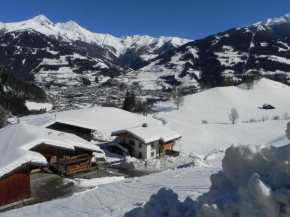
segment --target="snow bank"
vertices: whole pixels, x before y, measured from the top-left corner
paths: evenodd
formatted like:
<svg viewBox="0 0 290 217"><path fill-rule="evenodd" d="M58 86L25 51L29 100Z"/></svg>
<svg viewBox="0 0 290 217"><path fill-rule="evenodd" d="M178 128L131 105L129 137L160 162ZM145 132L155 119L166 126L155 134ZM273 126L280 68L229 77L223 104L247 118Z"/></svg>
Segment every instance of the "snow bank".
<svg viewBox="0 0 290 217"><path fill-rule="evenodd" d="M184 216L189 217L194 216L194 211L192 205L193 201L188 197L184 202L180 202L178 199L178 195L171 190L172 189L161 188L158 192L157 194L151 196L149 201L145 204L143 209L141 208L137 208L128 213L123 216L126 217L147 217L151 216L158 217L179 217Z"/></svg>
<svg viewBox="0 0 290 217"><path fill-rule="evenodd" d="M187 199L183 202L179 201L176 194L171 190L162 189L156 194L151 196L150 200L146 203L142 209L138 208L129 212L124 216L135 216L139 217L144 216L171 216L214 217L233 216L246 217L250 216L261 217L279 217L290 216L290 157L290 144L280 147L272 147L241 145L233 145L226 150L224 159L222 161L223 170L211 176L211 180L212 184L208 193L198 197L196 201L192 201ZM286 136L290 139L290 123L287 124Z"/></svg>
<svg viewBox="0 0 290 217"><path fill-rule="evenodd" d="M160 158L148 159L144 160L140 159L137 159L133 157L127 156L123 159L122 159L120 163L115 164L112 166L116 168L131 169L137 169L141 170L146 169L151 169L158 170L179 168L190 167L205 167L210 166L204 160L203 156L201 156L191 153L190 154L180 153L180 155L176 157L173 157L165 155L164 157Z"/></svg>
<svg viewBox="0 0 290 217"><path fill-rule="evenodd" d="M71 179L64 179L63 182L65 184L72 182L73 182L76 187L95 187L101 185L107 184L124 180L124 177L122 176L118 177L106 177L90 179L83 179L79 178Z"/></svg>

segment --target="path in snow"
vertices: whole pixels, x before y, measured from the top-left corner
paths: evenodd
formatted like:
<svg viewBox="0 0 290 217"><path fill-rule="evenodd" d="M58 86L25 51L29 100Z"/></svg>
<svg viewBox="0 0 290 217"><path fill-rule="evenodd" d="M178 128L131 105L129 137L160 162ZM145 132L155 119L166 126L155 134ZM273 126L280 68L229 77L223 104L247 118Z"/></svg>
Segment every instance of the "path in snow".
<svg viewBox="0 0 290 217"><path fill-rule="evenodd" d="M71 216L75 217L90 216L100 216L104 217L111 216L115 217L122 216L128 211L141 206L148 201L151 195L154 194L162 187L172 188L179 196L179 200L183 200L189 195L193 200L199 195L208 191L210 184L210 175L221 169L220 163L221 154L215 162L219 162L209 167L203 168L199 167L195 168L186 168L173 170L169 170L154 174L137 178L131 178L117 183L100 186L98 189L94 189L88 192L82 194L78 194L68 198L53 201L45 203L38 204L20 209L15 210L0 214L0 216L18 217L27 216L33 217L40 216L44 217L59 216Z"/></svg>

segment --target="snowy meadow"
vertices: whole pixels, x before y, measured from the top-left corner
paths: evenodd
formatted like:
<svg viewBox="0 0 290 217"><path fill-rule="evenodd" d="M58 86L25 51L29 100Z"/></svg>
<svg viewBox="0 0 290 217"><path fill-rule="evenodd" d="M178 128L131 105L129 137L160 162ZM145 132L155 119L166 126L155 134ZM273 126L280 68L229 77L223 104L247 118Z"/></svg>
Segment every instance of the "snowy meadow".
<svg viewBox="0 0 290 217"><path fill-rule="evenodd" d="M193 95L185 96L184 106L177 110L171 101L154 104L154 118L160 120L165 125L178 132L182 137L174 148L182 154L177 158L168 158L147 162L128 158L119 163L120 167L135 169L159 169L163 171L146 176L115 180L115 183L103 183L97 188L66 198L30 206L0 214L0 216L81 216L127 216L155 216L201 217L244 216L284 216L290 216L289 206L290 192L288 188L290 184L289 164L290 160L290 147L289 143L290 121L285 114L290 112L290 87L267 79L261 79L250 91L242 86L214 88ZM232 108L236 108L239 113L239 118L236 124L231 124L228 116ZM275 109L267 110L260 108L266 103L271 104ZM92 186L101 184L92 180L88 185ZM286 138L285 131L288 123L288 129ZM76 184L83 183L79 179Z"/></svg>

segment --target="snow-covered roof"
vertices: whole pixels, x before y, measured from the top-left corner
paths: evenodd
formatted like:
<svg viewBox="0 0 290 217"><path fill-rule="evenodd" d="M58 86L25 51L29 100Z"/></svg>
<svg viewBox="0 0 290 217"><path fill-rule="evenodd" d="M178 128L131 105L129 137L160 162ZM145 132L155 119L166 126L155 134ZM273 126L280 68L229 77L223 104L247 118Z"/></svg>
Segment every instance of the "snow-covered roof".
<svg viewBox="0 0 290 217"><path fill-rule="evenodd" d="M182 136L175 131L174 131L164 126L159 124L157 125L148 125L147 123L147 127L142 127L142 126L125 129L112 132L112 135L118 135L118 134L126 132L134 136L144 143L149 143L151 142L160 140L164 142L167 142L181 137Z"/></svg>
<svg viewBox="0 0 290 217"><path fill-rule="evenodd" d="M0 177L16 169L26 163L30 163L47 164L46 158L39 153L30 150L37 145L43 144L60 147L66 149L74 150L76 146L77 147L94 151L95 152L102 152L102 150L97 146L72 134L59 132L54 130L38 127L23 123L11 125L0 130Z"/></svg>
<svg viewBox="0 0 290 217"><path fill-rule="evenodd" d="M19 120L22 122L25 122L36 126L47 127L57 122L85 128L110 134L115 131L122 129L133 128L131 127L141 126L142 123L154 124L158 124L160 122L158 120L129 112L117 108L105 107L93 107L93 108L65 111L61 112L30 116L23 117ZM13 121L17 122L16 120Z"/></svg>

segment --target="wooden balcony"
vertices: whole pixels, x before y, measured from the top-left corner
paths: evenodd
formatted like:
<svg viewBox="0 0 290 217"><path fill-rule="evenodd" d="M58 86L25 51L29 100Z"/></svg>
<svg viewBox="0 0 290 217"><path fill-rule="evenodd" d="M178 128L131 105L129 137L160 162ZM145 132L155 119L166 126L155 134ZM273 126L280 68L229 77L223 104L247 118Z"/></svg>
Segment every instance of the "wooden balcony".
<svg viewBox="0 0 290 217"><path fill-rule="evenodd" d="M65 156L65 158L61 159L59 159L59 162L64 165L67 165L79 163L84 161L91 160L92 156L87 154L82 154L84 155L80 155L69 157L71 156Z"/></svg>
<svg viewBox="0 0 290 217"><path fill-rule="evenodd" d="M159 146L160 150L163 151L168 149L172 149L175 144L175 141L172 142L163 144L160 143Z"/></svg>
<svg viewBox="0 0 290 217"><path fill-rule="evenodd" d="M66 156L62 159L59 159L57 163L58 170L58 174L59 173L66 175L73 176L80 172L90 171L91 167L91 160L92 156L87 154L83 154L85 155L71 156L73 157Z"/></svg>

